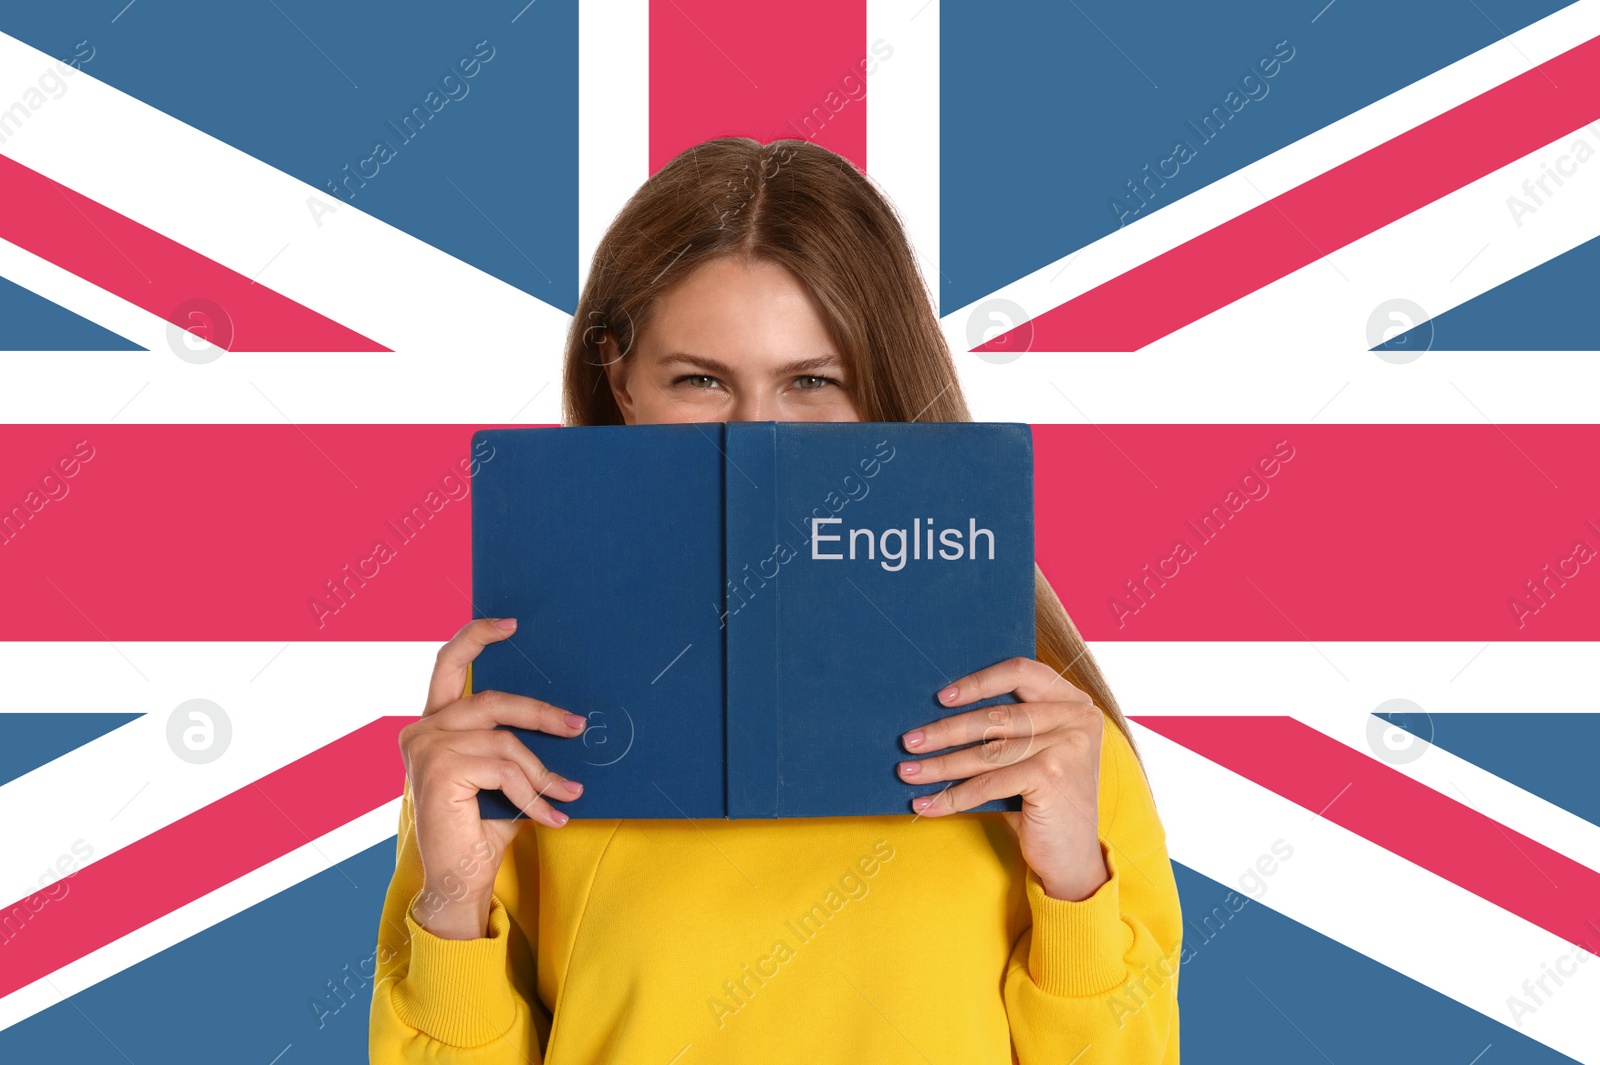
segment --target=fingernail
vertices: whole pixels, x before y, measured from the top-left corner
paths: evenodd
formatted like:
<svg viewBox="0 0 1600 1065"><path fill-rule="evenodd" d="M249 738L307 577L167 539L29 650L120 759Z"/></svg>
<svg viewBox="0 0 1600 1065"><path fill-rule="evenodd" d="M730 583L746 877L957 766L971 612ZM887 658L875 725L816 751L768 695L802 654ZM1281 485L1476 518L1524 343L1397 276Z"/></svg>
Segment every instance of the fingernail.
<svg viewBox="0 0 1600 1065"><path fill-rule="evenodd" d="M924 735L923 731L918 729L904 735L903 740L906 747L911 748L915 748L921 746L924 741Z"/></svg>
<svg viewBox="0 0 1600 1065"><path fill-rule="evenodd" d="M517 618L500 618L493 621L494 626L503 631L510 631L515 629L517 625Z"/></svg>
<svg viewBox="0 0 1600 1065"><path fill-rule="evenodd" d="M564 825L569 819L567 815L559 811L552 811L552 817L556 827Z"/></svg>
<svg viewBox="0 0 1600 1065"><path fill-rule="evenodd" d="M575 728L580 728L584 726L586 722L582 716L570 713L564 714L564 720L568 727Z"/></svg>
<svg viewBox="0 0 1600 1065"><path fill-rule="evenodd" d="M575 795L581 793L583 789L583 785L579 782L568 780L566 783L568 790L575 794Z"/></svg>
<svg viewBox="0 0 1600 1065"><path fill-rule="evenodd" d="M913 800L913 808L919 811L923 811L927 809L932 802L932 797L923 797Z"/></svg>
<svg viewBox="0 0 1600 1065"><path fill-rule="evenodd" d="M959 693L959 688L953 684L940 692L938 697L943 702L949 702L954 700Z"/></svg>
<svg viewBox="0 0 1600 1065"><path fill-rule="evenodd" d="M901 774L908 777L917 775L920 769L919 763L915 761L901 762L899 767Z"/></svg>

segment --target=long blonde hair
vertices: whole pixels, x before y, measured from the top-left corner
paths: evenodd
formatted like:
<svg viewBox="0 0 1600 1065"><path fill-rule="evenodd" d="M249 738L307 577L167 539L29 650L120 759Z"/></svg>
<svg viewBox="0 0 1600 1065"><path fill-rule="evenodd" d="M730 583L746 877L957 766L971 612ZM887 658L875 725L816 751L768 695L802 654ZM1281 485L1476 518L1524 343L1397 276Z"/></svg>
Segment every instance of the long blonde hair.
<svg viewBox="0 0 1600 1065"><path fill-rule="evenodd" d="M647 323L656 300L700 266L718 258L737 256L782 264L803 282L819 303L847 367L849 387L858 412L864 421L971 421L954 364L900 220L883 194L845 158L806 140L782 139L764 145L750 138L726 137L707 141L685 151L648 179L617 215L598 246L575 313L565 352L564 420L567 425L622 424L623 418L605 378L602 345L608 337L624 358ZM1092 697L1133 745L1128 725L1094 658L1042 572L1035 565L1036 657Z"/></svg>

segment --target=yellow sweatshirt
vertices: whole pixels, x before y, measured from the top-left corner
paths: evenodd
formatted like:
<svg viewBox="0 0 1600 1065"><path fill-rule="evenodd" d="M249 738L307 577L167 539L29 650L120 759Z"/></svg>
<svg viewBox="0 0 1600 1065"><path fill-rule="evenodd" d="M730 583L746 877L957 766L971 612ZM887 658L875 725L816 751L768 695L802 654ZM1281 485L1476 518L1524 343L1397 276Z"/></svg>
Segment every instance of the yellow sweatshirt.
<svg viewBox="0 0 1600 1065"><path fill-rule="evenodd" d="M573 820L558 830L524 821L498 873L487 938L457 942L434 937L409 917L423 880L408 784L400 816L397 865L382 914L370 1030L371 1062L446 1065L553 1065L835 1062L920 1065L1175 1063L1179 1060L1176 990L1182 936L1178 895L1153 797L1126 738L1106 719L1099 794L1100 839L1111 879L1082 902L1051 899L1021 858L1015 835L999 814L726 821Z"/></svg>

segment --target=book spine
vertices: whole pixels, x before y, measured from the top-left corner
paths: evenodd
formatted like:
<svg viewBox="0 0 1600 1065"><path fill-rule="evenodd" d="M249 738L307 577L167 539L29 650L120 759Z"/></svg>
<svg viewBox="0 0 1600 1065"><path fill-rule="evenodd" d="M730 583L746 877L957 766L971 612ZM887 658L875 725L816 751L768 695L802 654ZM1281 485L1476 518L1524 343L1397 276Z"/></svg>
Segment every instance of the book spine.
<svg viewBox="0 0 1600 1065"><path fill-rule="evenodd" d="M778 635L779 575L769 562L780 539L776 510L777 468L776 425L770 422L726 423L724 475L725 666L726 782L728 818L778 817L779 809L777 750L781 704Z"/></svg>

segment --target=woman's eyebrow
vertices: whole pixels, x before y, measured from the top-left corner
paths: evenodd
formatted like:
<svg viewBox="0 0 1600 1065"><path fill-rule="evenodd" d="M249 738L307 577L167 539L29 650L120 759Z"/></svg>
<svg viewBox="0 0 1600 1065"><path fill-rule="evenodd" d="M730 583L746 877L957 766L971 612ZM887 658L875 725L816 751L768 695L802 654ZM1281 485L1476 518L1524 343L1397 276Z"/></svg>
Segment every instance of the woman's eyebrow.
<svg viewBox="0 0 1600 1065"><path fill-rule="evenodd" d="M665 356L661 359L662 364L682 363L708 372L726 376L732 374L732 369L727 364L711 358L687 353L675 352Z"/></svg>
<svg viewBox="0 0 1600 1065"><path fill-rule="evenodd" d="M775 372L779 376L804 375L818 370L841 367L841 360L835 355L828 354L789 362L777 368ZM731 375L733 371L729 365L713 358L682 352L674 352L661 359L663 364L680 363L725 376Z"/></svg>
<svg viewBox="0 0 1600 1065"><path fill-rule="evenodd" d="M793 361L778 368L777 372L779 376L802 375L819 370L842 367L842 362L837 356L829 354Z"/></svg>

